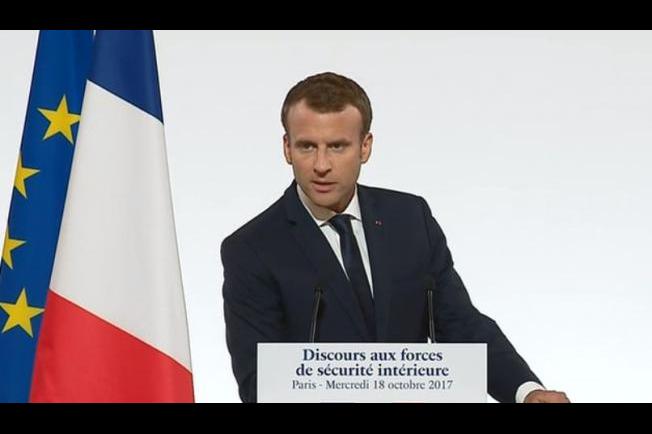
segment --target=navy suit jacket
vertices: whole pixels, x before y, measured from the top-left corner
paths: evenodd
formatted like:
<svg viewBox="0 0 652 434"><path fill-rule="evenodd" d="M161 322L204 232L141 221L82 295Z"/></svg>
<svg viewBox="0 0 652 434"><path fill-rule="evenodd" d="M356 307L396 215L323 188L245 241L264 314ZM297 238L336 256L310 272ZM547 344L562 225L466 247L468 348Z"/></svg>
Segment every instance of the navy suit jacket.
<svg viewBox="0 0 652 434"><path fill-rule="evenodd" d="M241 399L246 402L256 402L256 358L258 342L308 342L315 285L324 287L315 341L326 342L369 342L370 338L350 284L328 241L301 202L294 181L284 195L266 210L225 239L221 247L224 276L223 293L227 343ZM410 194L358 185L358 195L371 267L378 342L426 342L428 335L427 300L424 283L427 275L433 276L437 285L434 294L436 343L487 343L488 359L488 392L499 402L514 402L517 388L526 381L540 381L530 369L492 319L484 315L473 306L462 281L453 266L453 261L443 233L423 198Z"/></svg>

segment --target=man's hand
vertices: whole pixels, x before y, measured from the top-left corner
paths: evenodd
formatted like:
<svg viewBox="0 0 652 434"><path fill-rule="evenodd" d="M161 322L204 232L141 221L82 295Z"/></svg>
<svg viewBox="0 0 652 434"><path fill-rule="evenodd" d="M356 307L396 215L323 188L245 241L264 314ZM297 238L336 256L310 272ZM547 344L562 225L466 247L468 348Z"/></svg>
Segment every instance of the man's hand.
<svg viewBox="0 0 652 434"><path fill-rule="evenodd" d="M564 392L554 391L538 390L534 390L528 394L525 398L524 403L571 403Z"/></svg>

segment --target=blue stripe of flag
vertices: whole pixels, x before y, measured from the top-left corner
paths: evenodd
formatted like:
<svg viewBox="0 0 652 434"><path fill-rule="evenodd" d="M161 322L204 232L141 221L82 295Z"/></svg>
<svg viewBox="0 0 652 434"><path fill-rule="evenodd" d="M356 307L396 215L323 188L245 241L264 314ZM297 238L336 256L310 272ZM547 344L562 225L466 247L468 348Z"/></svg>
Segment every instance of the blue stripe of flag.
<svg viewBox="0 0 652 434"><path fill-rule="evenodd" d="M98 30L95 37L95 48L94 57L90 80L99 86L163 121L153 32L149 30L132 30L128 31Z"/></svg>

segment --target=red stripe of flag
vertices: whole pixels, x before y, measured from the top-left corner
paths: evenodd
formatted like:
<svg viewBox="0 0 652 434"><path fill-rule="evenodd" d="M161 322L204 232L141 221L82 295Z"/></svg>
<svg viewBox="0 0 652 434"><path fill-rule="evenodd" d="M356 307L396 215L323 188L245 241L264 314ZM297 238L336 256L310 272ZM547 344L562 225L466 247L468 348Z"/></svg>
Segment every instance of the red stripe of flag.
<svg viewBox="0 0 652 434"><path fill-rule="evenodd" d="M192 373L162 352L58 295L52 289L48 294L39 340L39 349L36 354L30 401L35 402L193 402Z"/></svg>

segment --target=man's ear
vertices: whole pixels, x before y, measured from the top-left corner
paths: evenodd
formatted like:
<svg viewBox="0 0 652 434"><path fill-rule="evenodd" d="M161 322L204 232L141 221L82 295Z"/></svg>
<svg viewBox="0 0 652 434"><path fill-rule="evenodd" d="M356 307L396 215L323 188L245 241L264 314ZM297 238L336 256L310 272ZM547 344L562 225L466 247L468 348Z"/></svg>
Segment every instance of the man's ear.
<svg viewBox="0 0 652 434"><path fill-rule="evenodd" d="M368 133L367 133L362 142L361 153L361 160L362 164L366 163L369 159L371 155L372 149L373 140L373 136L371 132L370 132Z"/></svg>
<svg viewBox="0 0 652 434"><path fill-rule="evenodd" d="M283 135L283 148L284 154L286 161L288 164L292 164L292 161L290 149L290 144L288 134L287 136L287 133Z"/></svg>

